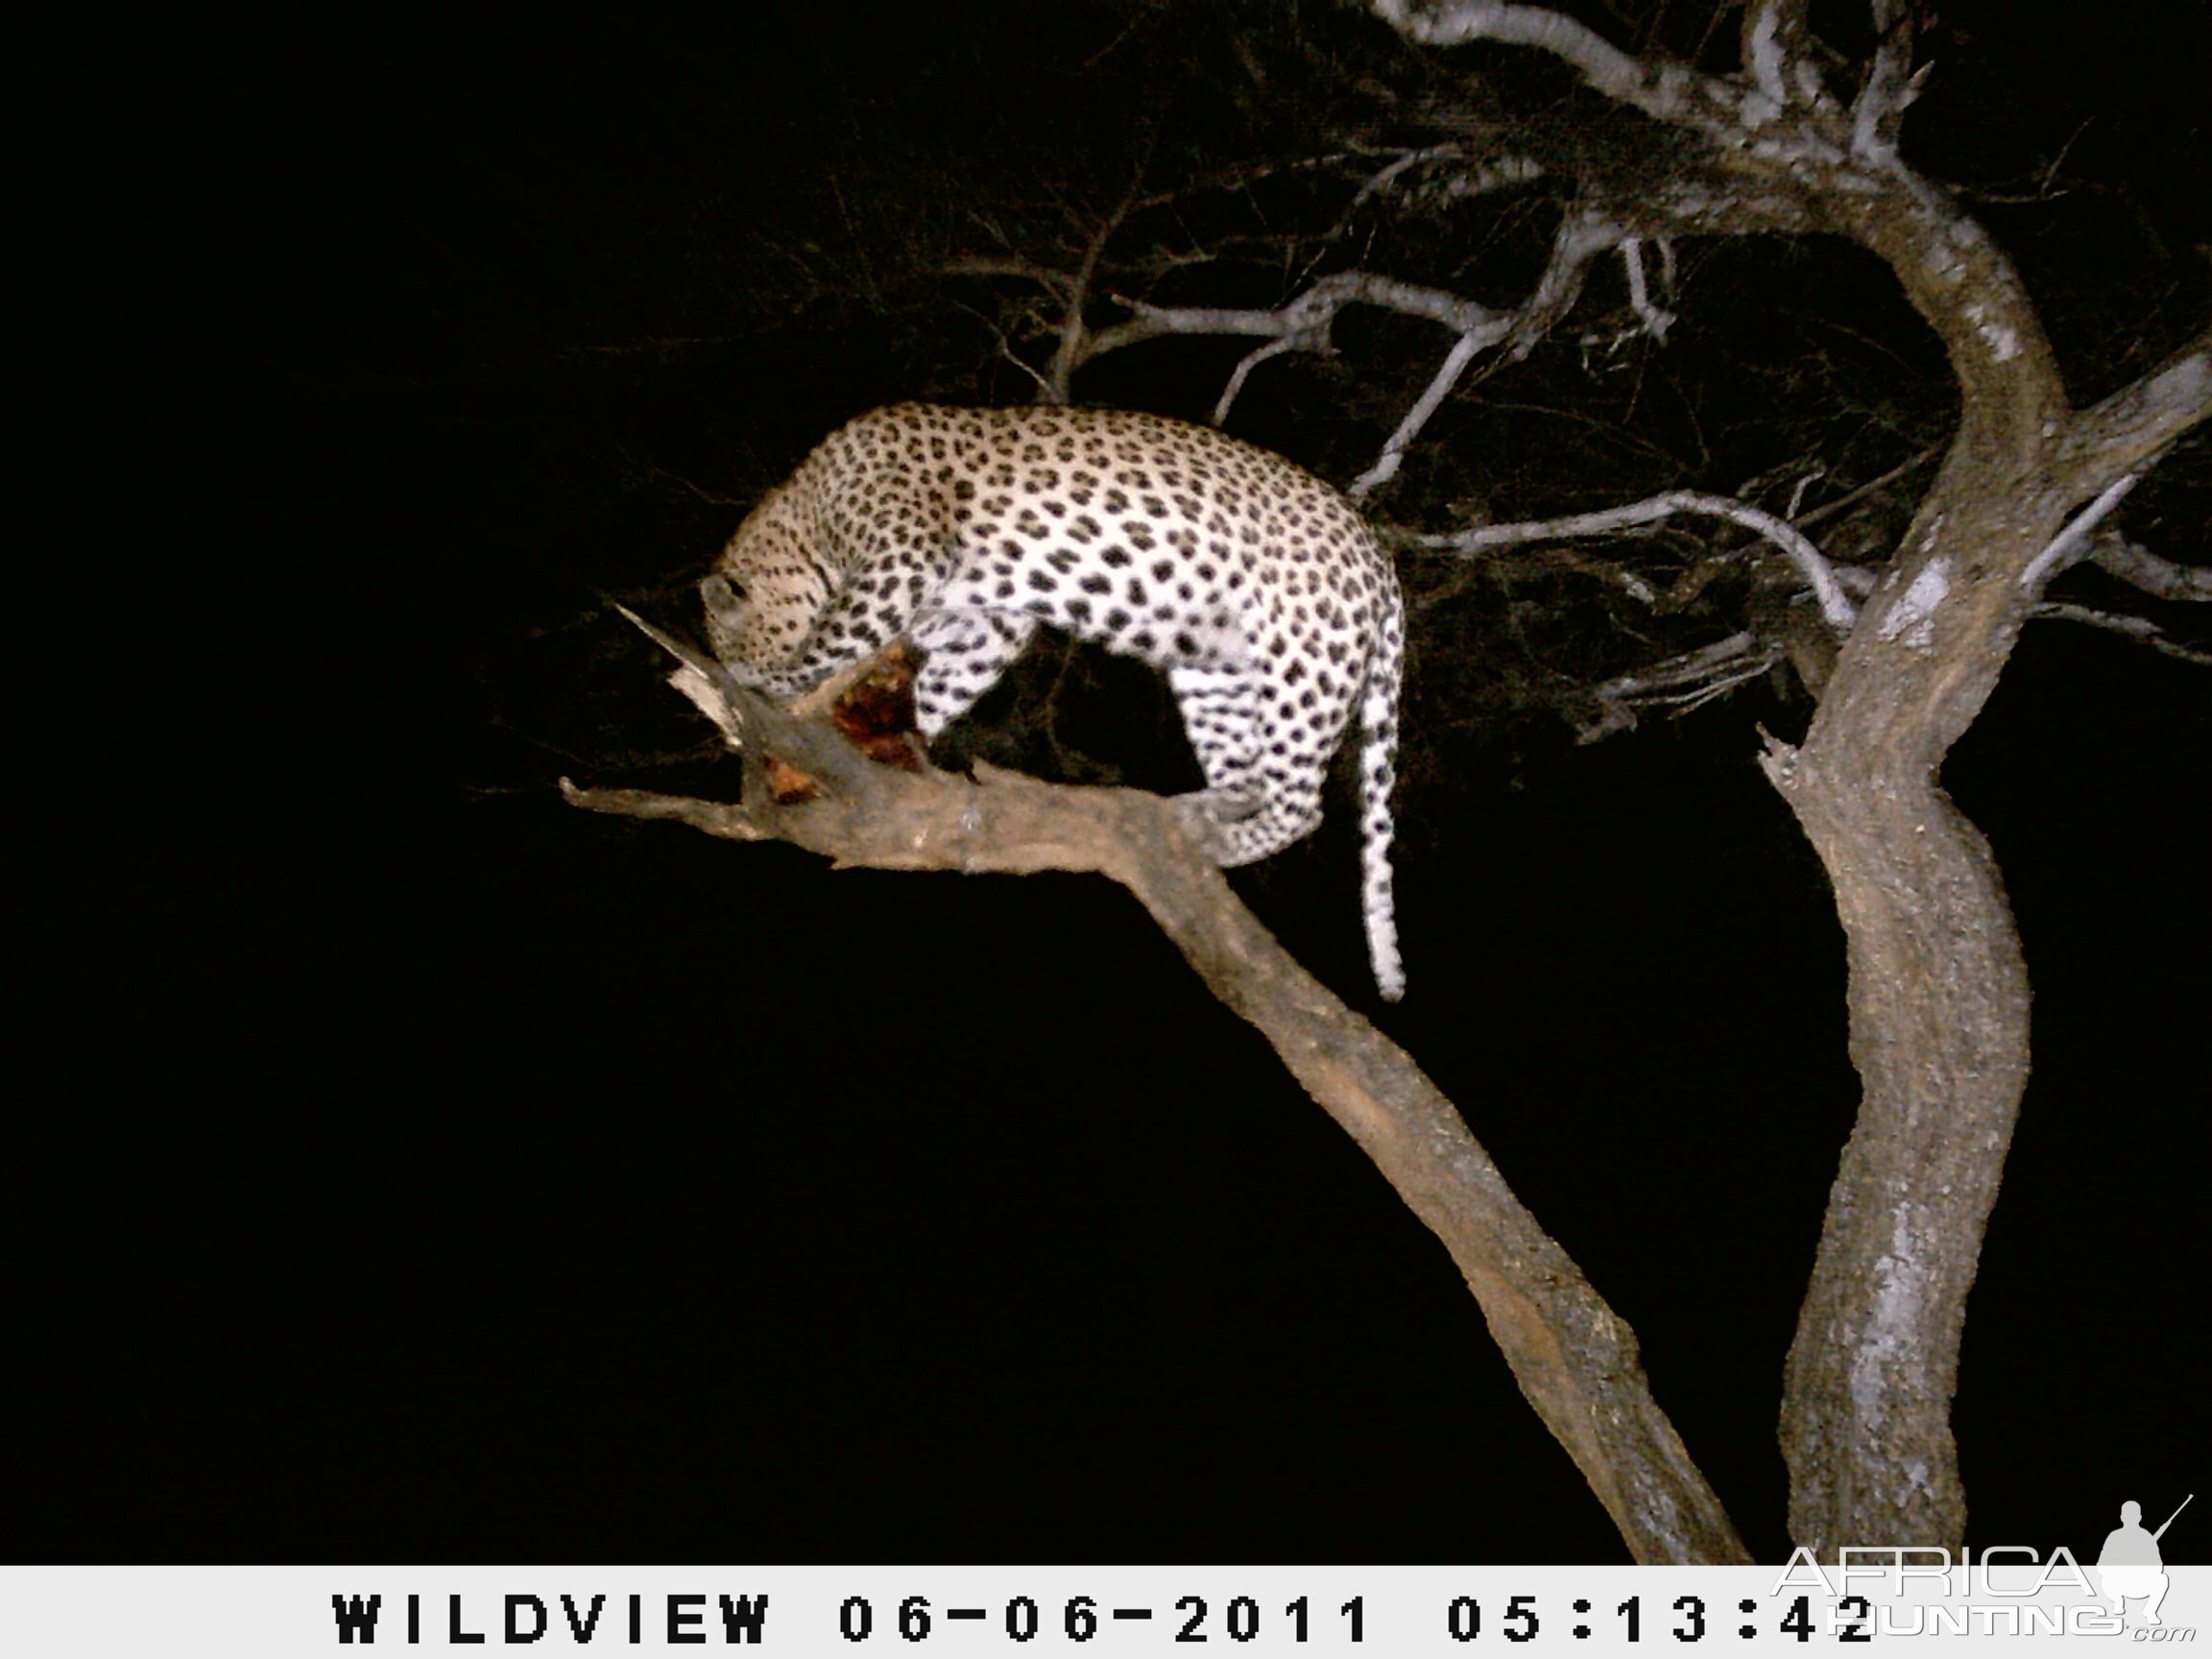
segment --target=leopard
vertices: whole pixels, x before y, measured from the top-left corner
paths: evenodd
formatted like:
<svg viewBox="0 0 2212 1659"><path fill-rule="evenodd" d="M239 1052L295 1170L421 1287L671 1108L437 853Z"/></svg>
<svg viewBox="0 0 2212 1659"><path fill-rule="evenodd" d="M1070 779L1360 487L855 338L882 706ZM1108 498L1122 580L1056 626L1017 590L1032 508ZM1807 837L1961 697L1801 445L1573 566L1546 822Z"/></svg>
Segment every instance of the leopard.
<svg viewBox="0 0 2212 1659"><path fill-rule="evenodd" d="M1173 798L1202 847L1223 868L1262 860L1318 827L1329 763L1357 716L1363 921L1372 974L1385 1001L1405 994L1389 855L1405 629L1403 599L1390 558L1347 497L1286 458L1209 426L1130 409L1055 405L982 409L906 401L859 415L829 436L749 513L698 585L709 646L736 682L785 701L899 640L916 652L915 727L929 741L988 690L1045 626L1142 661L1164 673L1207 787Z"/></svg>

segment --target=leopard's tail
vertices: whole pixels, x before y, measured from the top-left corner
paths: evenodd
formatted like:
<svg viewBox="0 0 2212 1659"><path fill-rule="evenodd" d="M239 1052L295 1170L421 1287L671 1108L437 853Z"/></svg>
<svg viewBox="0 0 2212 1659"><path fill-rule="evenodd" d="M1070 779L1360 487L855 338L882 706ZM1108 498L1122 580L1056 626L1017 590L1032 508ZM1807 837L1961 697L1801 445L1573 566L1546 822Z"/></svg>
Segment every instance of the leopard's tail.
<svg viewBox="0 0 2212 1659"><path fill-rule="evenodd" d="M1361 735L1359 765L1362 841L1362 909L1373 974L1382 998L1394 1002L1404 996L1406 983L1395 921L1393 876L1388 853L1395 832L1390 803L1395 781L1395 758L1404 652L1404 615L1393 581L1364 684L1359 713Z"/></svg>

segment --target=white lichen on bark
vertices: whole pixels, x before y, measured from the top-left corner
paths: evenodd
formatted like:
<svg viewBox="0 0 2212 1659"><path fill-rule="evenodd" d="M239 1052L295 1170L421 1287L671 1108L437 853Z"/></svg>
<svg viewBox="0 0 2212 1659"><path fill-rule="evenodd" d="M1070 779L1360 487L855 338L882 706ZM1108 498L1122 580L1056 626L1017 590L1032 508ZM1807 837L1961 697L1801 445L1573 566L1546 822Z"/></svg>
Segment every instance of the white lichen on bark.
<svg viewBox="0 0 2212 1659"><path fill-rule="evenodd" d="M1902 637L1907 647L1925 650L1934 642L1933 613L1950 594L1950 559L1939 555L1920 570L1882 621L1877 636L1885 642L1893 642Z"/></svg>
<svg viewBox="0 0 2212 1659"><path fill-rule="evenodd" d="M1923 1315L1931 1271L1910 1203L1900 1203L1893 1218L1890 1250L1876 1262L1877 1285L1865 1328L1857 1346L1850 1372L1850 1390L1861 1429L1867 1433L1879 1432L1887 1415L1886 1405L1894 1391L1892 1373L1913 1348Z"/></svg>

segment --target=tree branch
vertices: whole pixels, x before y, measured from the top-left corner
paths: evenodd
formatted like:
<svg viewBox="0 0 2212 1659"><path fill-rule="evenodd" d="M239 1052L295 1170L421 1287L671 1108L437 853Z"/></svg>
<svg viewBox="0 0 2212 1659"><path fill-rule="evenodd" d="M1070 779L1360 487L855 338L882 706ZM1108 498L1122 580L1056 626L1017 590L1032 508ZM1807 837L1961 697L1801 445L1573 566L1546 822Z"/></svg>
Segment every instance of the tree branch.
<svg viewBox="0 0 2212 1659"><path fill-rule="evenodd" d="M1593 693L1601 712L1598 721L1581 726L1575 741L1585 746L1635 726L1637 709L1670 706L1682 715L1773 669L1785 655L1783 648L1747 631L1602 684Z"/></svg>
<svg viewBox="0 0 2212 1659"><path fill-rule="evenodd" d="M1556 322L1571 310L1582 288L1588 265L1597 254L1628 240L1623 228L1602 213L1587 210L1568 215L1555 233L1551 256L1528 300L1512 313L1487 313L1481 325L1464 330L1424 391L1386 442L1376 462L1346 492L1355 500L1361 499L1396 474L1408 448L1461 378L1479 350L1501 340L1510 340L1512 357L1525 358Z"/></svg>
<svg viewBox="0 0 2212 1659"><path fill-rule="evenodd" d="M1416 536L1416 544L1472 554L1490 547L1602 534L1656 521L1684 512L1723 517L1750 529L1773 542L1795 566L1818 598L1824 618L1839 632L1847 632L1857 621L1857 610L1826 558L1793 525L1747 503L1690 491L1675 491L1603 511L1552 519L1486 526L1451 534Z"/></svg>
<svg viewBox="0 0 2212 1659"><path fill-rule="evenodd" d="M1408 37L1431 45L1459 45L1479 39L1529 46L1551 53L1575 66L1594 87L1613 98L1642 108L1642 100L1653 95L1645 65L1575 20L1547 9L1501 3L1496 0L1458 0L1453 4L1419 10L1408 0L1376 0L1375 12Z"/></svg>
<svg viewBox="0 0 2212 1659"><path fill-rule="evenodd" d="M2159 557L2107 529L2094 538L2085 558L2110 575L2158 598L2186 602L2212 603L2212 569L2181 565Z"/></svg>
<svg viewBox="0 0 2212 1659"><path fill-rule="evenodd" d="M2067 483L2081 494L2104 490L2117 475L2146 470L2152 458L2184 433L2212 416L2212 329L2205 330L2140 379L2074 417L2059 450L2061 467L2068 469Z"/></svg>
<svg viewBox="0 0 2212 1659"><path fill-rule="evenodd" d="M1054 870L1099 872L1131 890L1223 1004L1260 1029L1302 1086L1358 1143L1411 1210L1440 1238L1468 1284L1523 1392L1576 1464L1640 1562L1749 1562L1730 1521L1647 1390L1634 1335L1514 1195L1454 1107L1405 1052L1308 974L1258 922L1190 838L1174 804L1137 790L1057 786L985 766L974 781L930 770L913 773L865 762L827 721L779 709L722 679L715 685L745 752L745 805L735 805L638 792L561 786L570 804L597 812L673 820L732 840L782 839L854 867L1016 873Z"/></svg>
<svg viewBox="0 0 2212 1659"><path fill-rule="evenodd" d="M1347 496L1358 502L1396 474L1405 453L1451 392L1484 343L1480 335L1471 332L1462 334L1450 350L1426 388L1384 445L1376 462L1346 490Z"/></svg>
<svg viewBox="0 0 2212 1659"><path fill-rule="evenodd" d="M1503 339L1512 325L1513 313L1500 313L1449 292L1355 269L1324 276L1285 305L1271 309L1209 307L1163 307L1115 295L1115 299L1133 313L1130 320L1094 332L1081 359L1086 363L1115 349L1169 334L1229 334L1281 338L1311 349L1326 349L1329 325L1347 304L1364 303L1438 323L1455 330Z"/></svg>
<svg viewBox="0 0 2212 1659"><path fill-rule="evenodd" d="M1792 512L1790 517L1801 529L1845 511L1862 500L1880 492L1911 471L1936 458L1940 450L1932 445L1873 479L1849 491L1841 496L1801 513Z"/></svg>
<svg viewBox="0 0 2212 1659"><path fill-rule="evenodd" d="M1875 58L1852 108L1852 153L1863 161L1885 165L1896 159L1896 142L1903 112L1917 97L1921 82L1911 72L1917 8L1908 0L1874 0L1872 11L1880 39Z"/></svg>
<svg viewBox="0 0 2212 1659"><path fill-rule="evenodd" d="M1166 334L1221 334L1269 336L1272 342L1239 360L1212 414L1214 424L1223 424L1254 368L1269 358L1294 349L1330 352L1329 329L1338 312L1349 303L1365 303L1455 327L1461 336L1425 398L1393 439L1399 450L1385 446L1386 469L1365 486L1369 489L1395 470L1398 453L1411 439L1478 349L1506 338L1516 327L1521 313L1500 313L1448 292L1355 269L1322 277L1299 297L1273 310L1204 307L1160 307L1116 296L1133 314L1129 321L1093 334L1080 359L1087 362L1111 350Z"/></svg>
<svg viewBox="0 0 2212 1659"><path fill-rule="evenodd" d="M2141 474L2129 472L2119 477L2060 530L2024 568L2019 578L2020 586L2031 594L2036 592L2053 571L2086 552L2090 533L2112 511L2139 480Z"/></svg>
<svg viewBox="0 0 2212 1659"><path fill-rule="evenodd" d="M2212 666L2212 655L2177 642L2155 623L2146 618L2062 602L2040 602L2032 611L2033 617L2066 620L2121 634L2166 655L2201 666Z"/></svg>

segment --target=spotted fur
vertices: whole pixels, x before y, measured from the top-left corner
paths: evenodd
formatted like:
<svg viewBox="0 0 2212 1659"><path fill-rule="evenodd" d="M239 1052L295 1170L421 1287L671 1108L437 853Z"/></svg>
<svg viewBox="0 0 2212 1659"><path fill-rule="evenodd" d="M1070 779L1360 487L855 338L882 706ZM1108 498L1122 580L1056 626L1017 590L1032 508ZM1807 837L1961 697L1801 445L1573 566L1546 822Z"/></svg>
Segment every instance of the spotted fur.
<svg viewBox="0 0 2212 1659"><path fill-rule="evenodd" d="M1211 429L1135 411L1046 407L974 410L907 403L866 413L831 435L745 519L701 586L711 647L740 681L787 699L901 637L927 654L915 685L919 727L932 738L988 689L1045 622L1165 670L1209 788L1183 798L1212 854L1226 866L1262 859L1317 827L1327 765L1356 712L1359 721L1364 915L1374 974L1386 999L1403 994L1388 857L1403 634L1403 604L1390 564L1355 510L1335 491L1282 458Z"/></svg>

